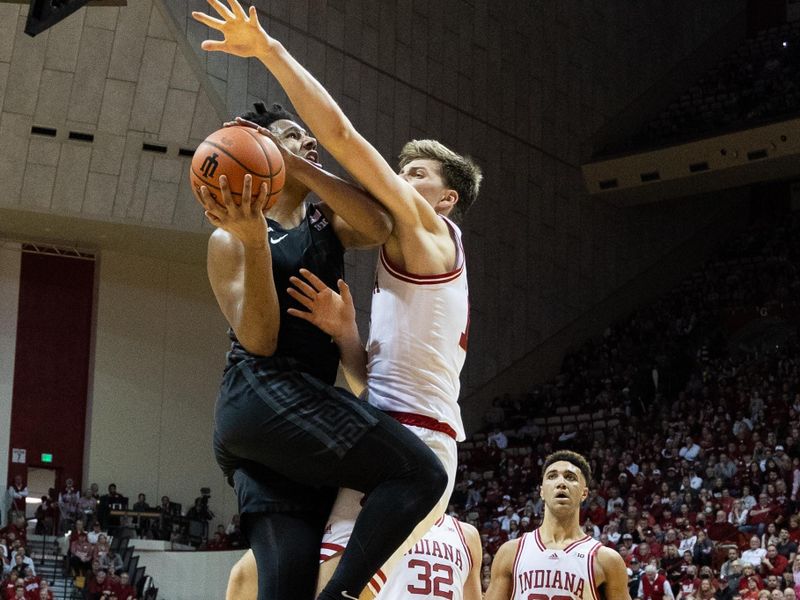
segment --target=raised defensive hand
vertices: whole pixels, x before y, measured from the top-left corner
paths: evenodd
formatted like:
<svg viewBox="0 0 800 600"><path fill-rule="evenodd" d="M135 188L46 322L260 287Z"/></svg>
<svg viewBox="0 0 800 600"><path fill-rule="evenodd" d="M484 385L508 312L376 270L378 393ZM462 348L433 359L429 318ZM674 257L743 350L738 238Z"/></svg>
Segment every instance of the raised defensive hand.
<svg viewBox="0 0 800 600"><path fill-rule="evenodd" d="M202 42L201 49L208 51L219 51L246 58L256 56L260 50L268 49L274 41L260 25L256 8L252 6L245 12L238 0L227 0L228 7L219 0L207 0L211 6L221 18L216 18L202 12L192 11L193 18L203 24L223 34L224 40L206 40Z"/></svg>
<svg viewBox="0 0 800 600"><path fill-rule="evenodd" d="M294 287L287 288L289 295L305 307L307 311L290 308L286 311L291 315L308 321L335 339L340 337L350 329L355 321L355 311L349 287L343 280L339 279L337 285L339 290L338 294L315 275L307 269L301 269L300 273L306 281L295 276L290 277L290 281Z"/></svg>

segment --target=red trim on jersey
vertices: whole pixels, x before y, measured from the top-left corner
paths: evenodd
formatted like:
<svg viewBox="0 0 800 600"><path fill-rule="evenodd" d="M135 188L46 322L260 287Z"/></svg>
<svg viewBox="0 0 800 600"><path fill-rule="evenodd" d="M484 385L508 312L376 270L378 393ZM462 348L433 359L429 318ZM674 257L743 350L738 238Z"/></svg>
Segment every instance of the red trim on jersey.
<svg viewBox="0 0 800 600"><path fill-rule="evenodd" d="M590 586L594 600L599 600L596 583L594 571L594 563L596 554L601 545L600 543L597 543L592 549L589 553L588 562L589 580Z"/></svg>
<svg viewBox="0 0 800 600"><path fill-rule="evenodd" d="M381 262L386 270L394 277L403 281L416 284L425 285L444 283L454 280L460 275L464 267L464 253L463 244L455 224L446 217L439 215L445 223L450 231L456 250L456 268L452 271L440 274L428 275L420 275L411 273L392 263L388 256L386 256L383 245L379 254Z"/></svg>
<svg viewBox="0 0 800 600"><path fill-rule="evenodd" d="M535 541L538 547L541 551L546 551L547 549L542 540L541 541L540 529L537 528L537 529L533 531Z"/></svg>
<svg viewBox="0 0 800 600"><path fill-rule="evenodd" d="M380 593L387 580L386 576L382 570L378 570L369 583L368 587L373 593L376 597Z"/></svg>
<svg viewBox="0 0 800 600"><path fill-rule="evenodd" d="M441 422L431 417L423 415L393 411L384 411L385 413L404 425L415 426L443 433L456 440L457 438L457 433L449 424Z"/></svg>
<svg viewBox="0 0 800 600"><path fill-rule="evenodd" d="M420 285L429 285L445 283L453 280L459 277L463 271L463 264L455 270L444 274L428 275L416 275L407 272L392 263L385 254L382 247L379 255L382 264L388 273L397 279L409 283Z"/></svg>
<svg viewBox="0 0 800 600"><path fill-rule="evenodd" d="M570 551L576 547L578 545L592 538L589 537L591 536L585 535L584 537L574 542L566 547L563 551L566 553Z"/></svg>
<svg viewBox="0 0 800 600"><path fill-rule="evenodd" d="M512 574L513 578L512 591L510 598L514 598L516 594L516 587L518 576L518 570L519 564L522 554L524 544L527 537L531 534L525 533L519 538L520 540L517 550L517 552L514 560Z"/></svg>
<svg viewBox="0 0 800 600"><path fill-rule="evenodd" d="M339 552L345 551L345 547L337 544L326 543L322 542L320 550L320 561L321 563L331 559ZM323 551L326 550L333 551L329 554L324 554Z"/></svg>
<svg viewBox="0 0 800 600"><path fill-rule="evenodd" d="M447 516L448 515L444 514L433 524L436 526L441 526L444 522Z"/></svg>
<svg viewBox="0 0 800 600"><path fill-rule="evenodd" d="M466 540L464 532L458 519L453 518L453 522L466 552L468 558L469 564L468 574L471 570L473 565L473 561L469 547Z"/></svg>

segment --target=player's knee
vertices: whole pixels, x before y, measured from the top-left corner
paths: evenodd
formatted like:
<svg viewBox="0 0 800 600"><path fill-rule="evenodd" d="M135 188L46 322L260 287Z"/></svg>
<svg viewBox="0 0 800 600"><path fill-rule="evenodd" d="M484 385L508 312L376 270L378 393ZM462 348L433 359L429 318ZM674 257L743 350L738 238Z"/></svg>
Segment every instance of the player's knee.
<svg viewBox="0 0 800 600"><path fill-rule="evenodd" d="M227 599L246 598L245 594L250 583L249 580L253 575L251 565L246 554L232 567L229 575Z"/></svg>
<svg viewBox="0 0 800 600"><path fill-rule="evenodd" d="M432 505L439 500L446 490L448 483L448 475L446 470L439 459L435 455L431 453L430 459L425 462L422 469L422 479L421 486L426 491L425 497L429 499Z"/></svg>

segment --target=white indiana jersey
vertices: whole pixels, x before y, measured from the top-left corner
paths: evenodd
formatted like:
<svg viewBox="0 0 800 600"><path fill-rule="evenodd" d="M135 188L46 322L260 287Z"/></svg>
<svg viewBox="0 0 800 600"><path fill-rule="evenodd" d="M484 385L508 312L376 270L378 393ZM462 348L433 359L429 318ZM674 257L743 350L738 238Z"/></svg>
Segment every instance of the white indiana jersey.
<svg viewBox="0 0 800 600"><path fill-rule="evenodd" d="M437 600L443 598L450 600L463 600L463 590L472 567L472 558L460 523L452 517L444 515L415 546L404 555L377 596L375 600Z"/></svg>
<svg viewBox="0 0 800 600"><path fill-rule="evenodd" d="M368 359L368 402L381 410L431 418L449 427L458 442L465 439L458 401L460 386L459 375L465 361L469 319L469 308L467 278L460 229L448 219L442 217L450 229L456 248L456 268L447 274L422 276L410 274L391 264L381 247L372 300L370 333L367 345Z"/></svg>
<svg viewBox="0 0 800 600"><path fill-rule="evenodd" d="M601 544L587 535L561 550L545 548L538 529L521 537L514 563L512 600L598 600L594 570L596 555Z"/></svg>

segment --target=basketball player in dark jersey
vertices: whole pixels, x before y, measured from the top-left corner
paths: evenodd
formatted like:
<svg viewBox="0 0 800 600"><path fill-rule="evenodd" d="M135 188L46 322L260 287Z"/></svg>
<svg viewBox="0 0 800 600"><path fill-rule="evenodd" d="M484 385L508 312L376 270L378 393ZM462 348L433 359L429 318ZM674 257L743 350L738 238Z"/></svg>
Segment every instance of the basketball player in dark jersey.
<svg viewBox="0 0 800 600"><path fill-rule="evenodd" d="M209 242L208 271L214 294L230 326L231 347L215 411L214 444L217 460L237 491L244 529L256 557L260 600L310 600L314 596L322 531L337 488L346 486L368 494L353 536L358 551L340 562L340 576L323 589L319 599L356 597L369 579L435 504L447 484L444 469L432 452L401 424L334 385L339 356L335 344L316 327L286 315L287 308L300 306L286 293L290 277L307 267L332 286L343 276L343 247L380 245L390 231L386 217L368 194L323 171L317 163L316 142L286 111L261 111L244 116L269 129L281 146L287 171L286 184L276 204L264 215L266 188L251 191L252 179L246 175L241 205L234 204L226 181L221 177L223 206L213 200L205 186L196 192L210 222L217 227ZM311 190L325 202L305 207L304 200Z"/></svg>

